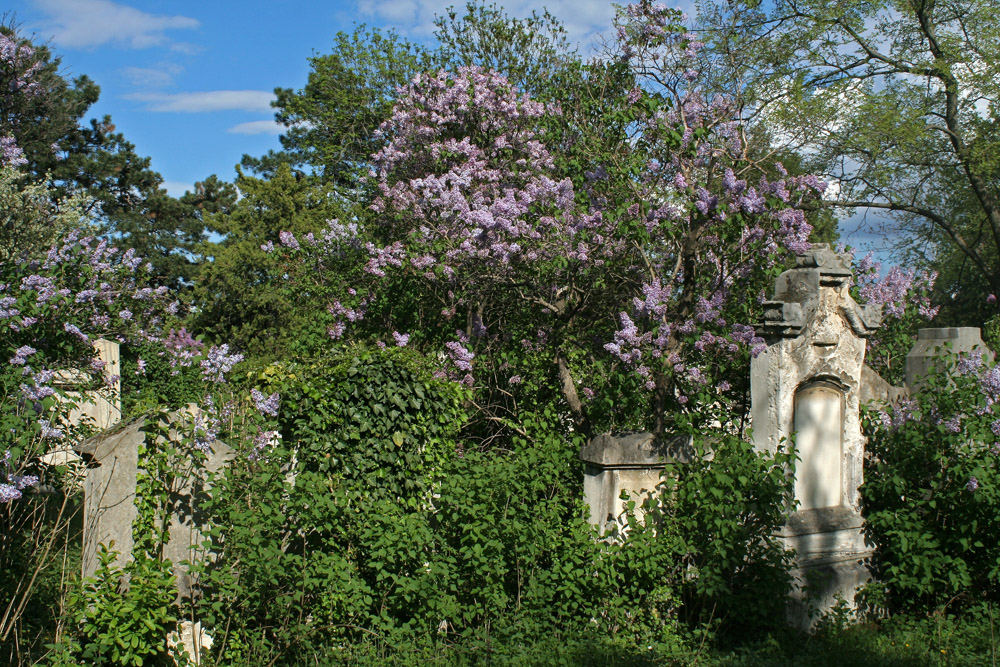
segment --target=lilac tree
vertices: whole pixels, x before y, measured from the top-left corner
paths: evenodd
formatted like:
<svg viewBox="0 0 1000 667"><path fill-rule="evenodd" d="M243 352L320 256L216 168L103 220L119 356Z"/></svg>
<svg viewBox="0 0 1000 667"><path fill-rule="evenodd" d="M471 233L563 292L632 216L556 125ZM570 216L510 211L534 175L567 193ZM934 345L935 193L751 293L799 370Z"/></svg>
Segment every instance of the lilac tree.
<svg viewBox="0 0 1000 667"><path fill-rule="evenodd" d="M364 331L391 342L406 334L408 343L441 353L453 377L485 390L483 394L514 396L523 377L546 375L545 386L557 388L578 429L591 426L587 410L618 365L627 369L654 398L655 428L666 427L662 416L669 407L683 412L693 391L727 386L719 375L729 361L756 345L750 325L760 285L778 269L784 253L805 247L810 227L798 205L822 191L822 184L811 178L756 179L741 158L746 145L730 104L719 96L707 102L693 84L697 75L685 70L675 99L667 100L660 91L637 90L619 104L635 118L636 141L620 149L642 159L646 169L634 177L619 169L596 169L583 192L559 173L544 127L560 120L560 108L530 100L495 72L465 68L414 78L380 131L385 146L374 156L372 219L333 223L320 238L297 239L281 234L277 251L300 257L308 281L330 288L329 334L337 340L364 323ZM627 60L638 43L681 56L697 49L687 34L666 35L667 14L648 7L630 10L622 32ZM499 409L483 405L488 417L499 420ZM612 168L618 156L600 156Z"/></svg>

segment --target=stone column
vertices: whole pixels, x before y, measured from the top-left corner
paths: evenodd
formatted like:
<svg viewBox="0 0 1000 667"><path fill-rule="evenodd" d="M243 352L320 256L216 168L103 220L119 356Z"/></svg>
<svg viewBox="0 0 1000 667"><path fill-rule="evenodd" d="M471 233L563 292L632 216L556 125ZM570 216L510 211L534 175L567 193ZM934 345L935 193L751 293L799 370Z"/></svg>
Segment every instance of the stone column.
<svg viewBox="0 0 1000 667"><path fill-rule="evenodd" d="M795 571L797 585L789 617L794 624L807 629L811 624L810 608L822 612L834 606L837 595L853 604L856 588L868 579L864 561L872 551L864 544L858 489L863 480L864 440L861 433L859 409L867 338L881 325L881 307L858 305L849 294L852 276L849 263L823 243L796 257L796 266L776 278L774 299L765 302L764 322L758 329L768 346L751 364L751 412L754 444L759 450L773 452L780 447L794 445L798 455L794 483L795 505L780 535L788 547L796 550Z"/></svg>

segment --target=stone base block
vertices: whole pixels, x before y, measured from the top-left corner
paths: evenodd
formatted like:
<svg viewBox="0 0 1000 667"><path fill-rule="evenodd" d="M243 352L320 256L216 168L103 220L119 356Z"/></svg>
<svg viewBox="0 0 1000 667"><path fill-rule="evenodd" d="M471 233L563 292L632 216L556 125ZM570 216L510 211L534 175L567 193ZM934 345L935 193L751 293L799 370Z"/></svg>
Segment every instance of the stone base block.
<svg viewBox="0 0 1000 667"><path fill-rule="evenodd" d="M832 507L796 512L791 514L780 536L788 549L795 549L795 568L791 571L795 582L790 604L787 613L790 624L804 631L810 630L821 617L835 608L843 600L852 614L856 611L855 598L858 589L870 580L870 574L864 563L872 554L872 549L866 545L862 531L863 521L859 513L851 508Z"/></svg>

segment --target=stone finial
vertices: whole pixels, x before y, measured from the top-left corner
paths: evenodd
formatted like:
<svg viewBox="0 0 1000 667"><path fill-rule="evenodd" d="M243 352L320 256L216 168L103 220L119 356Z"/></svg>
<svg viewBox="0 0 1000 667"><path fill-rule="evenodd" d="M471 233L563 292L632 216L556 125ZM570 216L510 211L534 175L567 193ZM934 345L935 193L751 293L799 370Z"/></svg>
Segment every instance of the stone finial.
<svg viewBox="0 0 1000 667"><path fill-rule="evenodd" d="M850 281L852 277L852 269L849 262L845 256L835 253L828 244L813 244L809 251L796 255L796 268L818 269L821 279L821 284L831 286L840 286Z"/></svg>
<svg viewBox="0 0 1000 667"><path fill-rule="evenodd" d="M808 325L817 319L817 314L823 309L821 289L828 288L838 292L837 309L857 337L867 338L881 326L881 305L858 305L848 294L852 278L850 263L847 258L832 251L828 244L814 244L809 250L796 256L795 267L784 272L776 279L774 297L764 303L763 321L758 327L759 332L766 337L779 338L794 338L800 336Z"/></svg>

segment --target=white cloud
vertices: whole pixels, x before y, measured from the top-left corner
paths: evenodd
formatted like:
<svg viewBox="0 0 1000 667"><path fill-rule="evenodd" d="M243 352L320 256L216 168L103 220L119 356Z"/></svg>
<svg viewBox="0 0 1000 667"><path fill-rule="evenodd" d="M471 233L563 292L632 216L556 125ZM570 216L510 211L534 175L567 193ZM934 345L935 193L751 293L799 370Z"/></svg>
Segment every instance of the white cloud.
<svg viewBox="0 0 1000 667"><path fill-rule="evenodd" d="M235 134L254 135L263 134L278 135L284 132L286 128L273 120L261 120L240 123L228 129L227 132Z"/></svg>
<svg viewBox="0 0 1000 667"><path fill-rule="evenodd" d="M195 55L200 53L205 49L201 46L187 42L176 42L171 44L170 49L174 52L186 55Z"/></svg>
<svg viewBox="0 0 1000 667"><path fill-rule="evenodd" d="M141 93L129 95L126 98L149 103L149 111L192 113L235 110L257 112L261 111L268 112L272 110L270 104L274 97L273 93L269 91L245 90L220 90L218 91L189 92L170 94Z"/></svg>
<svg viewBox="0 0 1000 667"><path fill-rule="evenodd" d="M177 65L171 64L158 67L147 68L137 67L126 67L121 70L122 75L134 86L142 88L156 88L168 86L173 83L175 76L181 72L183 68Z"/></svg>
<svg viewBox="0 0 1000 667"><path fill-rule="evenodd" d="M62 48L90 48L110 43L129 48L142 49L171 43L165 33L170 30L186 30L198 28L201 23L196 19L179 15L152 14L109 0L35 0L40 9L48 14L48 23L42 30L51 33L54 42Z"/></svg>
<svg viewBox="0 0 1000 667"><path fill-rule="evenodd" d="M188 191L194 191L194 184L192 183L177 181L171 181L167 180L162 183L163 188L167 190L168 194L174 197L181 197Z"/></svg>

